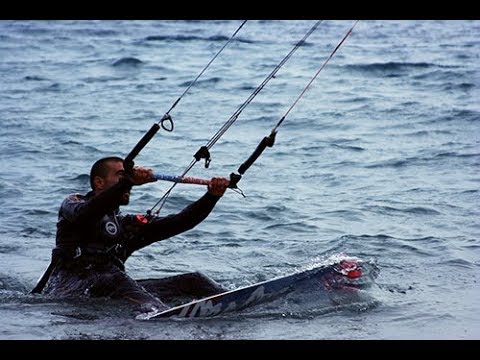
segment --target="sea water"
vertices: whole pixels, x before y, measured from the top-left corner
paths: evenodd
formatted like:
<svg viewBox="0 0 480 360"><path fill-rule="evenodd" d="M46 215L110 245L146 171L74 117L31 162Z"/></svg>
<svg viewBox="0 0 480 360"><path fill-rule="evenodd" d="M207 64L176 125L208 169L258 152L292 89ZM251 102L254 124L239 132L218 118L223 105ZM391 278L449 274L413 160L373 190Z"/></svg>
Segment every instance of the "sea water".
<svg viewBox="0 0 480 360"><path fill-rule="evenodd" d="M232 289L297 271L335 256L353 256L376 265L380 272L362 307L323 305L317 312L268 307L218 318L181 321L144 322L135 320L129 309L107 299L62 300L27 294L50 262L59 206L68 193L89 191L88 174L92 163L102 156L126 156L141 137L162 116L238 27L241 20L164 21L24 21L0 21L0 117L0 339L479 339L480 335L479 267L480 263L480 104L480 23L476 21L360 21L351 35L281 125L273 148L268 148L238 183L246 197L229 190L206 220L190 231L140 250L127 261L127 272L135 278L161 277L199 270ZM160 130L135 160L137 164L169 175L181 175L196 153L234 113L315 22L311 20L250 20L171 113L175 126L172 132ZM354 21L324 21L244 111L211 150L212 160L208 170L201 161L187 174L196 177L230 176L283 116L350 27ZM133 189L130 204L121 210L125 213L145 213L172 185L161 181ZM203 195L206 187L182 184L175 187L161 211L161 216L177 212Z"/></svg>

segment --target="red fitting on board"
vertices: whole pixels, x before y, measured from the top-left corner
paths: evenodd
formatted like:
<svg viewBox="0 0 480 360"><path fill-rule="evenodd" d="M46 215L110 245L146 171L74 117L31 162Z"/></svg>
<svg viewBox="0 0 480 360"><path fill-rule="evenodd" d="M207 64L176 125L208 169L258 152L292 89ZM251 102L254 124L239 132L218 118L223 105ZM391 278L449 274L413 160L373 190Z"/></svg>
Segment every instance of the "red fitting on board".
<svg viewBox="0 0 480 360"><path fill-rule="evenodd" d="M349 278L354 279L359 277L362 275L362 271L358 264L358 262L354 260L345 260L338 264L339 268L340 266L339 272L345 276Z"/></svg>
<svg viewBox="0 0 480 360"><path fill-rule="evenodd" d="M146 224L148 223L148 219L143 215L139 214L140 215L136 215L137 222L141 223L142 224Z"/></svg>
<svg viewBox="0 0 480 360"><path fill-rule="evenodd" d="M352 270L348 272L346 276L349 278L354 279L360 277L362 275L362 271L359 269L354 269L356 270Z"/></svg>

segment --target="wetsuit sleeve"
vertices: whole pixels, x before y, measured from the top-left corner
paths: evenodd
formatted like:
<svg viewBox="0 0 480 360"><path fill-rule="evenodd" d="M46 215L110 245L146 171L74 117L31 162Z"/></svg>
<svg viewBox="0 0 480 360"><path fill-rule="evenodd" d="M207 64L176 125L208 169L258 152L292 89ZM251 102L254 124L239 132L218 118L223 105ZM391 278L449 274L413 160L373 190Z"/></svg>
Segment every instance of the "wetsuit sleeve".
<svg viewBox="0 0 480 360"><path fill-rule="evenodd" d="M213 209L220 198L207 192L203 197L188 206L178 213L161 218L154 219L151 223L143 226L139 233L127 246L130 254L134 251L149 245L155 242L163 240L184 232L193 228L205 219Z"/></svg>
<svg viewBox="0 0 480 360"><path fill-rule="evenodd" d="M123 194L132 187L132 183L128 179L124 178L107 190L85 201L81 201L74 196L67 197L62 204L60 211L60 216L71 223L79 225L90 223L101 219L105 214L118 208L122 199Z"/></svg>

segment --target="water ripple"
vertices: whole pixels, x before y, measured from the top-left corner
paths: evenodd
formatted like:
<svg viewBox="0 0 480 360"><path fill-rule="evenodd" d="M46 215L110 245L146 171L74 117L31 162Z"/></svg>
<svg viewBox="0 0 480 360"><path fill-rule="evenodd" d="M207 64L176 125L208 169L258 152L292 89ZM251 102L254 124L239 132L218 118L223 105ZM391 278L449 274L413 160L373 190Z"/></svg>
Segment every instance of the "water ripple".
<svg viewBox="0 0 480 360"><path fill-rule="evenodd" d="M144 64L144 62L134 57L126 57L119 59L112 63L112 66L115 67L137 67L143 64Z"/></svg>

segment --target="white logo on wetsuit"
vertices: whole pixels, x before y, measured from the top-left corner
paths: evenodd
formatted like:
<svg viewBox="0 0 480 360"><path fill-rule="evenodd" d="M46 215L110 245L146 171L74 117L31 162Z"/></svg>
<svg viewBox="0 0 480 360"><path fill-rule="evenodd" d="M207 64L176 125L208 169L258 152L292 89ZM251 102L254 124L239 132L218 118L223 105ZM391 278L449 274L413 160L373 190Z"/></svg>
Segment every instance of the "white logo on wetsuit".
<svg viewBox="0 0 480 360"><path fill-rule="evenodd" d="M117 225L114 223L109 221L105 225L105 229L108 234L113 236L117 234L118 230Z"/></svg>

